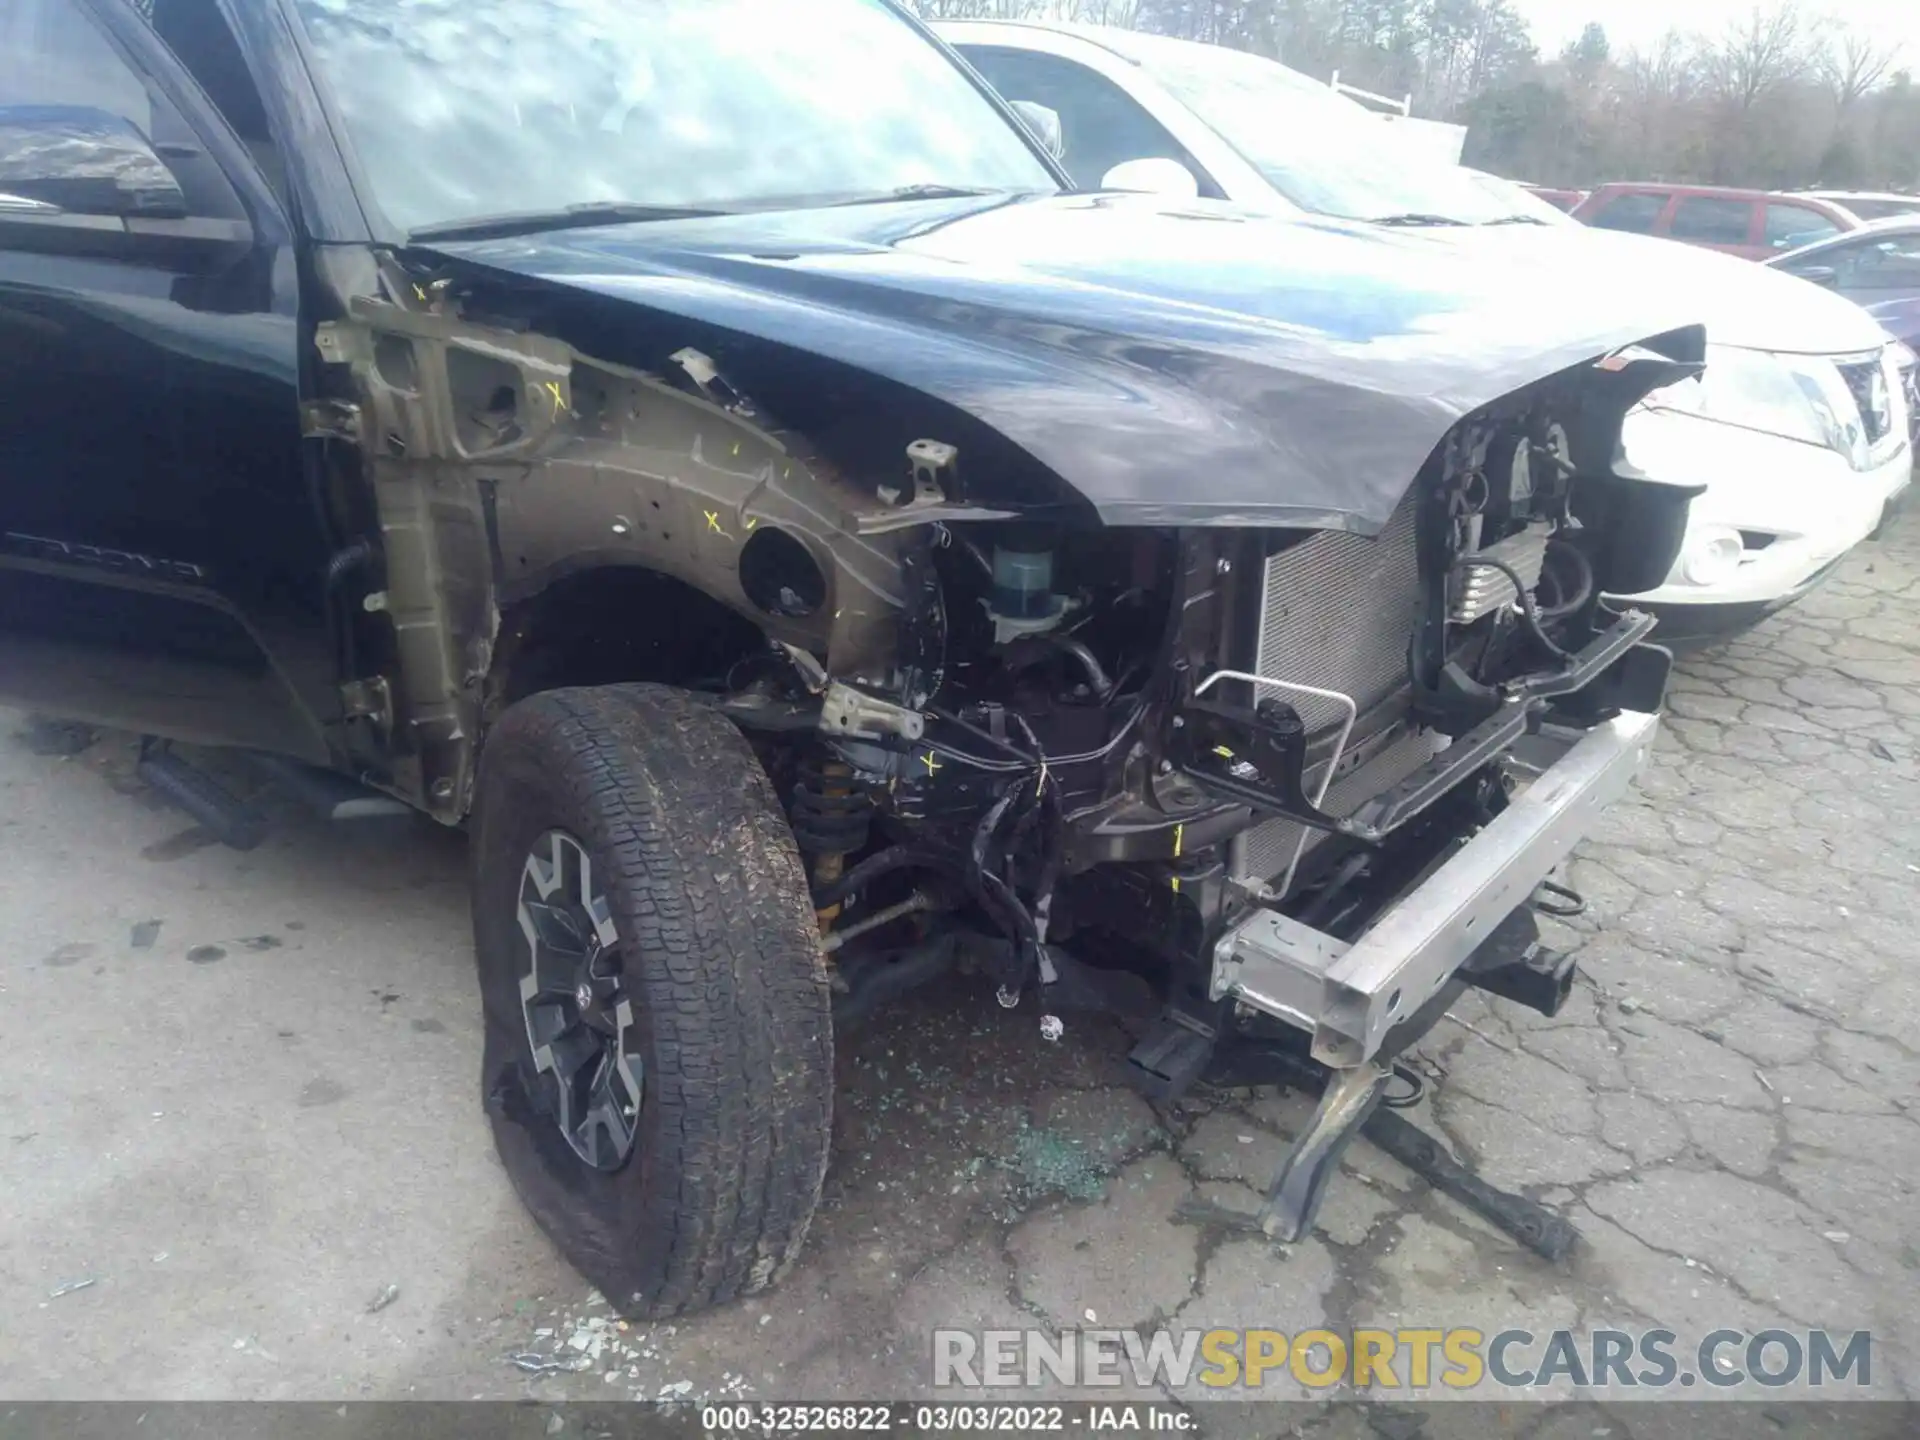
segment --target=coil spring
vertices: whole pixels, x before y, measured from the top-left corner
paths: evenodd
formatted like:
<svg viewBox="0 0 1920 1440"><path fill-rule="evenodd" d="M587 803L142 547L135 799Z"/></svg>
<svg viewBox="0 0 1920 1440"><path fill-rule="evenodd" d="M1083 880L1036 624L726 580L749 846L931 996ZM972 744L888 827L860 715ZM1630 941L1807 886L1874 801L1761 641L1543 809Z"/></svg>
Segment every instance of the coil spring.
<svg viewBox="0 0 1920 1440"><path fill-rule="evenodd" d="M852 783L845 767L810 755L800 762L799 776L791 792L790 824L801 852L811 855L848 855L863 849L869 842L872 817L872 801Z"/></svg>

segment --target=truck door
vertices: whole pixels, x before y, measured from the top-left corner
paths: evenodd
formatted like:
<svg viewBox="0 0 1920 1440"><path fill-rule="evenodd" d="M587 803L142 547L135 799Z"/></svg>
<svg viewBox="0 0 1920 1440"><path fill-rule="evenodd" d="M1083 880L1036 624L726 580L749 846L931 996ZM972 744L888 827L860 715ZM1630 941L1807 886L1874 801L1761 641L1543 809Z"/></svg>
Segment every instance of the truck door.
<svg viewBox="0 0 1920 1440"><path fill-rule="evenodd" d="M10 0L0 14L0 701L190 741L261 748L323 761L322 727L335 687L322 583L329 545L304 477L300 436L298 280L287 215L252 160L145 22L120 0Z"/></svg>

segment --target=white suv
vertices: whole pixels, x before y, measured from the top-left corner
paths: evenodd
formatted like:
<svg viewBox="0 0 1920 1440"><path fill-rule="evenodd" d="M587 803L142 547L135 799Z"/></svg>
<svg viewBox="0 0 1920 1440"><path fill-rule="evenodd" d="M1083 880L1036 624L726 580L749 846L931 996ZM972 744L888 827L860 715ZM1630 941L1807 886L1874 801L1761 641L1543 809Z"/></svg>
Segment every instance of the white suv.
<svg viewBox="0 0 1920 1440"><path fill-rule="evenodd" d="M1863 310L1815 285L1732 257L1633 235L1589 229L1426 153L1377 115L1320 83L1265 58L1204 44L1102 27L1010 22L949 22L934 28L1041 127L1077 184L1086 189L1150 189L1227 199L1252 208L1422 233L1438 244L1505 251L1503 263L1565 265L1567 245L1586 247L1596 267L1635 270L1634 283L1681 293L1708 324L1707 375L1658 393L1628 421L1627 459L1655 479L1707 487L1693 503L1686 545L1664 584L1633 599L1663 614L1662 640L1700 639L1743 628L1806 593L1856 544L1877 530L1910 482L1913 464L1898 346Z"/></svg>

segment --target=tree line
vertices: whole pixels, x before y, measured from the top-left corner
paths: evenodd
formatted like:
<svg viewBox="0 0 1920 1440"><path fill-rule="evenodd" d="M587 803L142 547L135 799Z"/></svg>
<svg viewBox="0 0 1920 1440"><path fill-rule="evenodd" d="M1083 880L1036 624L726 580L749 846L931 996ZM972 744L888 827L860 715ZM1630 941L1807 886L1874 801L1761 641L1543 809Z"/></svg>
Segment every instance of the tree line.
<svg viewBox="0 0 1920 1440"><path fill-rule="evenodd" d="M1780 188L1813 187L1920 190L1920 82L1896 43L1795 0L1769 0L1714 34L1674 30L1646 47L1615 47L1598 20L1556 55L1544 55L1510 0L910 0L928 18L1063 19L1140 29L1259 52L1322 80L1338 70L1342 80L1413 103L1413 113L1469 126L1464 162L1529 182L1585 187L1610 179L1664 180Z"/></svg>

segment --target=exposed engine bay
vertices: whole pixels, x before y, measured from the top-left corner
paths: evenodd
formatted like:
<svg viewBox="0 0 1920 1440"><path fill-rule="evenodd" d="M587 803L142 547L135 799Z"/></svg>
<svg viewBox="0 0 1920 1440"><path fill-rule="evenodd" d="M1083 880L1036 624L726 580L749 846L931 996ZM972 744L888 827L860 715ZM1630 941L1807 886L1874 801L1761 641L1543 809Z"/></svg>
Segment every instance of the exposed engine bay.
<svg viewBox="0 0 1920 1440"><path fill-rule="evenodd" d="M1587 724L1616 710L1658 710L1667 657L1640 644L1653 622L1600 601L1627 574L1669 563L1690 498L1614 474L1612 446L1565 376L1458 427L1378 536L1319 531L1111 528L941 517L903 528L896 659L879 673L835 674L807 649L780 643L721 703L762 745L813 873L822 932L849 994L898 973L903 950L938 950L936 915L957 923L1004 1006L1034 1002L1044 1034L1060 1034L1059 1011L1104 1002L1113 969L1148 978L1158 997L1206 991L1219 938L1251 909L1269 910L1346 940L1506 807L1506 751L1550 716ZM909 519L916 506L952 512L967 494L958 450L932 439L909 446L902 485L878 496ZM1612 362L1646 382L1673 363L1644 351Z"/></svg>

